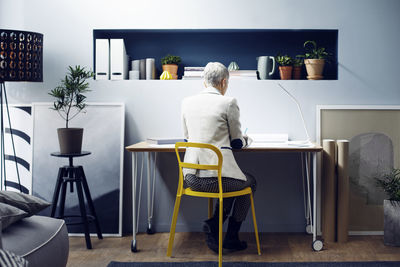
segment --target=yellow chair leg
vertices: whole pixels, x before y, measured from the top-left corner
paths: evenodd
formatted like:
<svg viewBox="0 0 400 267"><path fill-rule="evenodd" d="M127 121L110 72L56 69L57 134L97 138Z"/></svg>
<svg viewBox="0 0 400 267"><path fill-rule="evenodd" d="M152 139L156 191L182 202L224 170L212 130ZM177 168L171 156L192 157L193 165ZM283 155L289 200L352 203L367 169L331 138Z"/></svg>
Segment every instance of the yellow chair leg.
<svg viewBox="0 0 400 267"><path fill-rule="evenodd" d="M222 238L223 220L223 200L221 197L219 200L219 267L222 267Z"/></svg>
<svg viewBox="0 0 400 267"><path fill-rule="evenodd" d="M251 206L253 218L253 222L254 226L256 241L257 245L258 255L261 255L261 253L259 239L258 230L257 225L255 211L254 204L253 195L251 192L250 196L251 200Z"/></svg>
<svg viewBox="0 0 400 267"><path fill-rule="evenodd" d="M172 253L172 249L174 240L175 231L177 220L180 205L181 197L182 196L177 196L176 198L173 215L171 225L169 240L167 252L167 257L171 257Z"/></svg>
<svg viewBox="0 0 400 267"><path fill-rule="evenodd" d="M212 198L208 198L208 217L209 219L212 218L213 214L213 200Z"/></svg>

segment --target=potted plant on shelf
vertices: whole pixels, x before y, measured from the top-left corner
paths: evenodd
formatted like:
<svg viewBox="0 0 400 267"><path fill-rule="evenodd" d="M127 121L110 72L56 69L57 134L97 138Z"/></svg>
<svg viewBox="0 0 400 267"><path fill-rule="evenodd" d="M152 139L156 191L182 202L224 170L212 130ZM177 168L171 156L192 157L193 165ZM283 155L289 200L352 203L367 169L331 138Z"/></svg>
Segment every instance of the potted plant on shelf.
<svg viewBox="0 0 400 267"><path fill-rule="evenodd" d="M78 66L73 67L69 66L67 74L63 80L61 80L61 84L49 92L50 95L56 98L52 109L57 111L60 116L65 120L65 128L59 128L57 129L60 148L60 153L65 154L80 153L82 145L83 128L69 128L69 121L76 117L81 112L85 109L86 105L85 103L86 97L84 93L89 92L89 84L86 80L94 76L92 71L86 71L85 68Z"/></svg>
<svg viewBox="0 0 400 267"><path fill-rule="evenodd" d="M383 189L387 194L390 198L384 200L384 244L392 246L400 246L400 233L399 229L400 223L400 169L394 169L389 173L384 175L380 178L377 178L377 185Z"/></svg>
<svg viewBox="0 0 400 267"><path fill-rule="evenodd" d="M282 80L290 80L292 76L293 63L293 59L290 56L286 55L282 55L278 54L276 58L276 60L279 65L280 76Z"/></svg>
<svg viewBox="0 0 400 267"><path fill-rule="evenodd" d="M297 80L301 79L301 75L302 67L304 63L303 57L302 59L300 54L293 60L293 79Z"/></svg>
<svg viewBox="0 0 400 267"><path fill-rule="evenodd" d="M178 78L177 73L178 69L178 65L181 61L181 58L178 56L176 56L168 54L168 55L161 59L161 61L163 72L166 71L168 71L171 75L173 77L171 78L176 80Z"/></svg>
<svg viewBox="0 0 400 267"><path fill-rule="evenodd" d="M316 41L308 40L303 45L307 52L305 53L304 58L305 56L304 63L308 74L307 79L312 80L318 80L323 79L323 71L326 59L328 58L330 54L326 51L324 47L317 47Z"/></svg>

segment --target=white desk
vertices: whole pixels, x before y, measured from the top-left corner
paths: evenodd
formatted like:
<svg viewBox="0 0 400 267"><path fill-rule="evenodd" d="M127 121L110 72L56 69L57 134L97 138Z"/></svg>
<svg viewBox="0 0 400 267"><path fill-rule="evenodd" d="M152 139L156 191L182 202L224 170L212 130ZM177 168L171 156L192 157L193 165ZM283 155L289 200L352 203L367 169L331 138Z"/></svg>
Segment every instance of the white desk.
<svg viewBox="0 0 400 267"><path fill-rule="evenodd" d="M317 189L317 181L316 154L322 151L322 147L314 144L312 147L302 147L293 145L281 144L271 144L271 146L253 147L233 151L244 153L255 152L280 152L301 153L302 165L305 167L307 183L305 185L303 180L303 191L305 195L305 205L307 225L306 231L313 234L313 249L317 251L321 250L323 245L322 241L317 239L317 209L316 205ZM147 153L147 180L148 218L148 223L147 234L153 233L152 226L154 200L155 176L155 170L157 153L175 152L174 145L150 145L145 142L140 142L126 147L127 151L132 152L132 191L133 211L132 215L133 225L133 239L131 245L132 252L137 252L137 244L136 235L138 228L138 221L139 215L137 209L139 212L143 174L140 172L139 196L136 202L137 195L138 159L137 154L140 152ZM313 179L313 200L311 206L310 175ZM313 165L312 172L310 169L310 163L312 159ZM142 168L139 169L143 171L144 156L142 159ZM180 151L184 152L184 148ZM153 160L151 160L153 154Z"/></svg>

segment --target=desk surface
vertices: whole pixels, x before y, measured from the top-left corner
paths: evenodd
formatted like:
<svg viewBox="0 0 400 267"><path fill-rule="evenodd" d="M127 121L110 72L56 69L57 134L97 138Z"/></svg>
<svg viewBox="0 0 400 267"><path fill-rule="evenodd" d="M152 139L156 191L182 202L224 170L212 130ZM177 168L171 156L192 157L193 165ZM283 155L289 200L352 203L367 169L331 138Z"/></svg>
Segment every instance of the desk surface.
<svg viewBox="0 0 400 267"><path fill-rule="evenodd" d="M314 146L312 147L289 146L287 145L280 146L262 147L253 147L236 150L232 150L235 152L293 152L318 152L322 151L322 147L318 145L314 144ZM126 150L130 152L175 152L175 148L170 145L160 145L156 146L154 145L150 145L144 141L126 147ZM180 149L182 152L186 149Z"/></svg>

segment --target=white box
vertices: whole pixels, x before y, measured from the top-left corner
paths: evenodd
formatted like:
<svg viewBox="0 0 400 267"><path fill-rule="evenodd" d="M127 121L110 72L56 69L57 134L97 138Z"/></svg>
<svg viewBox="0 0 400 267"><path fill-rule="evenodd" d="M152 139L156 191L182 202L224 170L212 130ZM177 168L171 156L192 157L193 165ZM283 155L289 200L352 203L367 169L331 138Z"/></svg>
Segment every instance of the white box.
<svg viewBox="0 0 400 267"><path fill-rule="evenodd" d="M109 39L96 39L96 49L95 53L96 65L95 64L96 74L95 79L98 80L109 80L110 78L110 62Z"/></svg>
<svg viewBox="0 0 400 267"><path fill-rule="evenodd" d="M127 79L128 75L128 56L127 56L124 43L124 39L110 39L110 64L111 80L120 80Z"/></svg>

